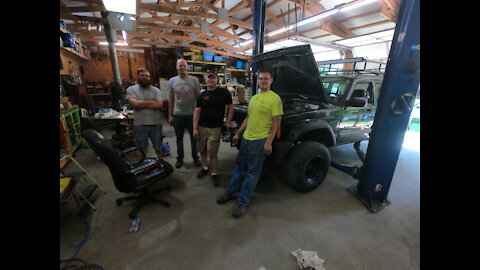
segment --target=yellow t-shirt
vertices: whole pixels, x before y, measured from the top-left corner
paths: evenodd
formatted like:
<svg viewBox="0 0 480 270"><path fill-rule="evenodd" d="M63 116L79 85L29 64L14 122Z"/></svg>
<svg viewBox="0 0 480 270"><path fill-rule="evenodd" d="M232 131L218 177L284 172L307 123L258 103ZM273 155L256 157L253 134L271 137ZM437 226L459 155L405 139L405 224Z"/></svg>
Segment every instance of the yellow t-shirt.
<svg viewBox="0 0 480 270"><path fill-rule="evenodd" d="M243 134L243 138L250 140L256 140L266 138L268 137L273 121L272 117L274 116L283 115L283 106L279 95L272 91L269 91L265 93L259 93L253 96L249 103L248 110L248 119L246 129Z"/></svg>

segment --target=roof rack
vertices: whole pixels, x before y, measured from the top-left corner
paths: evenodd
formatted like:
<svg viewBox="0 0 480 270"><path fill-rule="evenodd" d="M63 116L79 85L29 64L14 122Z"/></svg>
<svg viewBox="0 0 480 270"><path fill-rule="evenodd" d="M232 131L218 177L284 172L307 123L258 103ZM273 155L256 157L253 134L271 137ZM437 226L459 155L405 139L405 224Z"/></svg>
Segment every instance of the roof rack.
<svg viewBox="0 0 480 270"><path fill-rule="evenodd" d="M370 60L363 57L356 58L351 58L321 61L316 62L321 76L322 75L349 75L368 74L372 74L379 75L384 74L386 67L386 63L379 61ZM349 69L345 69L346 64L352 64ZM343 68L338 68L339 64L343 64Z"/></svg>

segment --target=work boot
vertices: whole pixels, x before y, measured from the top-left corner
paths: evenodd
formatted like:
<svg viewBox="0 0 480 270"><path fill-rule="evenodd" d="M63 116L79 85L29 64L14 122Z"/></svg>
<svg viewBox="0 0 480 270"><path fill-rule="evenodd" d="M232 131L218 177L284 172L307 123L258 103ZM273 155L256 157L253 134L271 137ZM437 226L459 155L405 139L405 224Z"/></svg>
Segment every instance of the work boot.
<svg viewBox="0 0 480 270"><path fill-rule="evenodd" d="M209 172L208 168L206 171L203 167L200 172L197 174L197 178L200 179L206 176L206 174L207 176Z"/></svg>
<svg viewBox="0 0 480 270"><path fill-rule="evenodd" d="M218 187L220 185L218 177L218 174L214 175L212 175L213 185L214 187Z"/></svg>
<svg viewBox="0 0 480 270"><path fill-rule="evenodd" d="M246 210L247 206L246 205L238 204L237 203L237 207L233 210L232 215L233 218L238 218L242 216Z"/></svg>
<svg viewBox="0 0 480 270"><path fill-rule="evenodd" d="M218 203L216 204L223 204L231 200L234 200L236 197L232 195L227 192L225 192L222 196L218 197L216 202Z"/></svg>
<svg viewBox="0 0 480 270"><path fill-rule="evenodd" d="M183 164L183 158L177 158L177 162L175 163L175 167L178 168L180 168Z"/></svg>
<svg viewBox="0 0 480 270"><path fill-rule="evenodd" d="M201 165L201 163L198 157L193 157L193 162L195 166L200 167Z"/></svg>

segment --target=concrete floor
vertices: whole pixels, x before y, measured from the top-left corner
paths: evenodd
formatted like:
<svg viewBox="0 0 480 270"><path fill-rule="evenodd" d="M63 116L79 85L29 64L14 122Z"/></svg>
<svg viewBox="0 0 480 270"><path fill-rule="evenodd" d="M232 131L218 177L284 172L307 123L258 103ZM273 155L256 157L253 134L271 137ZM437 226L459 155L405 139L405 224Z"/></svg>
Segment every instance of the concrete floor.
<svg viewBox="0 0 480 270"><path fill-rule="evenodd" d="M76 257L108 269L205 269L243 269L256 270L262 267L268 270L287 270L299 269L295 258L289 252L299 249L317 252L327 270L357 269L380 270L397 270L420 269L420 153L406 148L402 149L389 193L390 206L377 213L372 213L346 189L357 181L344 173L332 167L323 184L313 192L299 193L283 182L277 169L258 184L250 206L240 220L231 217L234 202L218 206L215 201L224 191L233 169L237 151L226 143L221 144L219 154L220 187L214 188L209 177L199 180L195 177L200 168L194 166L189 155L189 144L185 135L186 158L184 166L177 170L162 183L157 184L155 188L170 184L174 189L163 198L172 203L169 209L155 203L147 204L139 213L142 223L137 233L129 233L130 221L128 214L133 202L126 202L121 206L116 206L115 199L126 195L115 190L108 167L99 161L89 148L76 151L75 157L106 190L104 195L98 188L91 197L97 209L93 212L84 202L80 210L73 200L62 206L60 216L60 259L70 258L78 248L87 231L86 219L90 225L90 235ZM341 163L360 164L351 144L331 148L332 158ZM175 135L171 126L164 125L165 140L171 144L171 156L166 158L171 164L175 164ZM66 172L76 170L71 162L65 168ZM111 130L101 130L106 136L112 134ZM366 152L367 144L362 142L362 149ZM156 156L152 149L147 156Z"/></svg>

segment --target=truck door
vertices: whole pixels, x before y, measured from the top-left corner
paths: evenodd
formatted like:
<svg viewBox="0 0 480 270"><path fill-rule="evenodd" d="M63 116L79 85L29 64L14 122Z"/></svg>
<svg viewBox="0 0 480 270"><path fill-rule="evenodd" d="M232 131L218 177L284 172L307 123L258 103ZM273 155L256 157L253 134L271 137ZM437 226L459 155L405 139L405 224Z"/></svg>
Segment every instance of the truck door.
<svg viewBox="0 0 480 270"><path fill-rule="evenodd" d="M337 142L338 144L349 143L361 140L368 140L375 113L374 103L375 83L369 80L358 80L347 97L344 104L344 108L338 126L338 133ZM366 101L362 104L362 100Z"/></svg>

